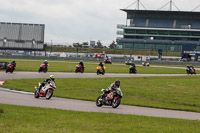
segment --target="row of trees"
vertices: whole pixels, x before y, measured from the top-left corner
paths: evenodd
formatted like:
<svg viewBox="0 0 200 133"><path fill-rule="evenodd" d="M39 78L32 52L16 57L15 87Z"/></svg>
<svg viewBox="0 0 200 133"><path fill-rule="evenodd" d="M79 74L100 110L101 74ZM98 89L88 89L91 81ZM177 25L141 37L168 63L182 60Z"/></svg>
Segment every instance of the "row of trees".
<svg viewBox="0 0 200 133"><path fill-rule="evenodd" d="M89 43L87 42L83 42L82 44L78 43L74 43L73 46L76 47L89 47ZM107 48L105 45L104 47L100 40L99 39L94 47L95 48ZM108 46L110 49L115 49L117 47L117 43L116 45L115 41L114 41Z"/></svg>
<svg viewBox="0 0 200 133"><path fill-rule="evenodd" d="M117 46L117 45L114 40L108 47L111 49L115 49ZM101 42L100 43L100 39L97 43L97 48L102 48L103 46Z"/></svg>

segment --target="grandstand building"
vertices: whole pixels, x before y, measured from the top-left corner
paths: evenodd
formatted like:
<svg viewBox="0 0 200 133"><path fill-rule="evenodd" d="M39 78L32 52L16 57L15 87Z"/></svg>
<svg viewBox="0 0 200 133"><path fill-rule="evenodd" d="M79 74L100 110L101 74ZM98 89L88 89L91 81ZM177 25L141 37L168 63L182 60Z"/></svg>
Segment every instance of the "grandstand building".
<svg viewBox="0 0 200 133"><path fill-rule="evenodd" d="M120 49L126 49L149 50L157 50L159 49L171 51L181 51L184 44L195 44L199 45L200 41L200 12L175 11L169 11L149 10L133 10L123 9L121 10L127 13L127 22L131 23L124 25L118 25L117 28L121 30L116 33L124 37L117 37L117 47ZM196 50L200 50L198 46Z"/></svg>
<svg viewBox="0 0 200 133"><path fill-rule="evenodd" d="M7 50L15 50L34 51L40 51L44 49L44 33L45 25L43 24L36 24L18 23L10 23L0 22L0 49Z"/></svg>

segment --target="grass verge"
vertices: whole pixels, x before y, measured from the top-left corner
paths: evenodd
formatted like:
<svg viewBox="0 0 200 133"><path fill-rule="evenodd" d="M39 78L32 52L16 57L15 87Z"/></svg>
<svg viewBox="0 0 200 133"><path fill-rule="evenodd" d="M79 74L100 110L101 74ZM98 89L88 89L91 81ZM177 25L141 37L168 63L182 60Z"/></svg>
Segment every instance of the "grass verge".
<svg viewBox="0 0 200 133"><path fill-rule="evenodd" d="M179 69L165 68L145 67L141 66L137 66L137 73L142 74L184 74L187 72L183 69ZM66 61L59 62L59 61L57 62L49 62L50 66L49 67L48 72L75 72L75 68L78 62L70 61ZM32 60L25 61L17 60L16 62L17 64L16 71L28 71L37 72L39 69L40 64L44 62L40 61L36 61ZM117 63L119 64L106 64L106 73L128 73L129 71L129 65L125 65L121 64ZM96 73L96 68L98 64L98 62L85 62L85 67L86 65L85 72L88 73ZM3 60L1 61L6 61L10 62L10 60Z"/></svg>
<svg viewBox="0 0 200 133"><path fill-rule="evenodd" d="M121 132L126 133L127 132L134 133L132 132L139 133L145 133L149 132L156 133L168 133L179 132L183 133L196 132L200 131L200 121L185 120L177 119L161 118L140 116L130 115L122 115L116 114L98 113L82 112L72 111L68 111L53 109L38 108L9 105L4 105L0 104L0 107L4 107L6 114L0 114L0 125L1 133L7 133L26 132L33 133L37 132L44 133L53 133L57 132L62 133L67 132L94 133L98 132L98 133Z"/></svg>
<svg viewBox="0 0 200 133"><path fill-rule="evenodd" d="M57 88L55 91L54 96L67 98L87 100L95 101L98 96L100 95L100 91L102 88L106 88L113 82L117 79L121 80L121 88L124 94L122 100L122 104L142 106L158 108L172 109L177 110L184 110L189 111L200 112L200 90L198 85L199 83L199 76L187 76L183 77L143 77L135 78L137 77L123 78L87 78L82 79L78 78L64 79L56 79L56 84ZM34 90L34 86L38 86L38 82L41 82L45 79L22 79L18 80L8 80L2 87L18 90L28 91L33 92Z"/></svg>

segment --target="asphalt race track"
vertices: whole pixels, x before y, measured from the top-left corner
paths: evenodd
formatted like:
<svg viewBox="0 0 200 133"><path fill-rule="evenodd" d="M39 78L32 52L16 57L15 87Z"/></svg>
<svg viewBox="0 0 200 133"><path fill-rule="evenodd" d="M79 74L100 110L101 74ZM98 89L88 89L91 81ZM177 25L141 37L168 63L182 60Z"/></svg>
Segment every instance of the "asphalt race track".
<svg viewBox="0 0 200 133"><path fill-rule="evenodd" d="M52 97L52 99L48 100L44 98L35 99L33 95L34 94L27 93L29 94L24 94L6 91L7 90L1 90L0 88L0 104L9 104L16 105L29 106L36 107L49 108L53 108L65 110L81 111L88 112L101 112L106 113L127 114L139 115L150 116L159 117L176 118L181 119L196 120L200 120L200 113L189 112L183 111L176 111L170 110L158 109L142 107L133 106L121 105L116 109L114 109L111 107L104 106L102 107L97 107L94 102L78 100L67 99L63 98Z"/></svg>
<svg viewBox="0 0 200 133"><path fill-rule="evenodd" d="M98 75L95 73L74 73L56 72L41 73L35 72L18 72L10 73L0 72L0 81L2 81L10 79L20 79L37 78L48 78L50 74L55 76L55 78L97 78L114 77L142 77L159 76L185 76L188 74L123 74L107 73L104 75Z"/></svg>
<svg viewBox="0 0 200 133"><path fill-rule="evenodd" d="M114 109L111 107L107 107L105 106L101 107L97 107L94 102L89 101L75 100L62 98L52 97L49 101L44 98L35 99L33 95L33 93L29 93L9 90L8 89L0 88L0 104L22 105L23 106L41 107L46 108L53 108L65 110L81 111L88 112L101 112L106 113L127 114L137 115L150 116L159 117L176 118L181 119L196 120L200 120L200 113L181 111L168 110L162 109L158 109L142 107L133 106L121 105L116 109ZM55 75L56 78L93 78L114 77L136 77L157 76L186 76L186 74L111 74L107 73L104 75L97 75L94 73L82 73L84 74L78 73L74 73L50 72L46 73L30 72L15 72L12 74L8 73L7 75L5 72L0 72L0 81L11 79L16 79L37 78L47 78L51 74Z"/></svg>

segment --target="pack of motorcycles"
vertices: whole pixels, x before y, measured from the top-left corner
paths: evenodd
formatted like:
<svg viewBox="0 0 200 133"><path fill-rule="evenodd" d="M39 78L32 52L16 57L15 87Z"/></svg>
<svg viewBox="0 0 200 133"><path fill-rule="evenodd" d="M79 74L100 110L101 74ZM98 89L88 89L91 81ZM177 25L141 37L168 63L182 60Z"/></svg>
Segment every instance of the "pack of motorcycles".
<svg viewBox="0 0 200 133"><path fill-rule="evenodd" d="M96 99L96 106L99 107L104 106L102 105L111 106L114 108L116 108L120 105L121 101L123 95L121 91L112 91L108 93L103 89L101 91L102 94ZM46 84L38 92L39 88L37 87L35 87L35 91L34 96L35 98L44 97L48 100L49 99L53 96L53 92L56 88L55 83L54 81L50 81L50 82ZM188 75L191 74L196 74L196 72L193 66L187 66L186 71ZM11 64L8 64L6 69L6 73L8 72L13 73L14 69L15 71L15 66ZM103 67L97 66L97 75L101 74L104 75L106 67ZM46 73L48 69L48 66L45 66L45 64L41 64L39 69L38 72L42 72ZM76 64L76 68L75 72L77 73L79 72L83 73L85 67L82 67L79 63L77 66ZM137 73L135 65L131 65L129 69L129 73L132 74L132 73L135 74ZM41 84L42 83L39 83L39 87ZM112 94L112 98L111 96Z"/></svg>

